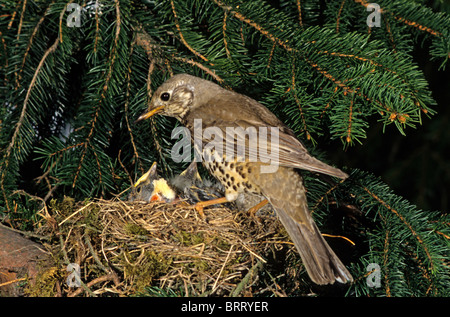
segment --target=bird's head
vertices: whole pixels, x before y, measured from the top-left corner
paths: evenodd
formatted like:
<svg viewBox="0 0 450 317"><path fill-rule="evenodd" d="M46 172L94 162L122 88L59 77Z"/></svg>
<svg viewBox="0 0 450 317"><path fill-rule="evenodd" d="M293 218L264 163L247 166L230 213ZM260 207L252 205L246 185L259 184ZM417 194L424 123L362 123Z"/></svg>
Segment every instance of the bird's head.
<svg viewBox="0 0 450 317"><path fill-rule="evenodd" d="M135 187L133 188L139 188L145 186L150 186L154 180L159 178L159 176L157 172L157 164L158 163L154 162L148 171L139 178L133 186Z"/></svg>
<svg viewBox="0 0 450 317"><path fill-rule="evenodd" d="M194 94L196 94L199 86L199 81L205 81L201 79L187 74L179 74L172 77L162 84L154 93L147 111L142 114L136 121L136 122L147 119L156 114L161 114L167 116L174 117L181 121L182 121L190 109L190 108L194 106Z"/></svg>
<svg viewBox="0 0 450 317"><path fill-rule="evenodd" d="M191 187L194 186L200 186L203 182L203 181L198 171L197 167L197 163L196 161L192 161L192 162L181 174L176 176L172 179L171 178L171 183L179 192L183 193Z"/></svg>
<svg viewBox="0 0 450 317"><path fill-rule="evenodd" d="M149 170L145 174L141 176L133 186L133 195L130 196L129 200L134 201L138 200L150 202L154 201L158 201L171 202L175 200L176 196L175 192L169 185L165 179L160 177L157 173L156 167L156 162L154 162Z"/></svg>

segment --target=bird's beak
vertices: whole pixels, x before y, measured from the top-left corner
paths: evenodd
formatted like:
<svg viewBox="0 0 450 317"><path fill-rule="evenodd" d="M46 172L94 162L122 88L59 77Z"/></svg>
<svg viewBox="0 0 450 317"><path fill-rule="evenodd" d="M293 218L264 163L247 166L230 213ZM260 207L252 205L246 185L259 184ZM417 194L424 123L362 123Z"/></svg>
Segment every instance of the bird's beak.
<svg viewBox="0 0 450 317"><path fill-rule="evenodd" d="M197 166L197 164L194 160L188 167L187 169L183 171L180 175L185 176L186 176L189 178L194 178L199 181L202 182L202 179L198 171Z"/></svg>
<svg viewBox="0 0 450 317"><path fill-rule="evenodd" d="M164 107L164 105L157 107L153 109L147 111L140 116L135 122L136 123L140 121L145 120L162 111Z"/></svg>
<svg viewBox="0 0 450 317"><path fill-rule="evenodd" d="M157 166L156 162L154 162L149 170L138 179L134 185L135 189L136 188L142 183L146 182L151 176L155 175Z"/></svg>

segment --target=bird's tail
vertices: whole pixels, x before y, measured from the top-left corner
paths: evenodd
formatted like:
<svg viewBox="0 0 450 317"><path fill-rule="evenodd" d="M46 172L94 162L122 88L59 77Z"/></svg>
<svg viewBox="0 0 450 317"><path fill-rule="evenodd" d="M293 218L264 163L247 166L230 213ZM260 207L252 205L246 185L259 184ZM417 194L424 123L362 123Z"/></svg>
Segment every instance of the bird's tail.
<svg viewBox="0 0 450 317"><path fill-rule="evenodd" d="M279 167L278 173L256 174L254 182L260 185L262 192L272 205L300 254L307 271L312 281L318 284L332 284L336 281L343 283L352 282L353 278L346 268L325 240L319 230L312 217L308 208L306 193L301 176L293 169L283 167Z"/></svg>
<svg viewBox="0 0 450 317"><path fill-rule="evenodd" d="M301 257L310 278L317 284L332 284L336 281L343 283L352 282L353 278L347 269L324 239L315 223L312 224L312 231L305 225L296 221L292 218L282 209L274 207L279 218L293 241Z"/></svg>

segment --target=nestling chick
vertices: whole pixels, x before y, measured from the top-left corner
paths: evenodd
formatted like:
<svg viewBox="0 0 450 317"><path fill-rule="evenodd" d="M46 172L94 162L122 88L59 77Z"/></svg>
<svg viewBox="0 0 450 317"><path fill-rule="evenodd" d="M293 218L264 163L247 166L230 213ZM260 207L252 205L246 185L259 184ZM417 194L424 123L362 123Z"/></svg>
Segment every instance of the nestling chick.
<svg viewBox="0 0 450 317"><path fill-rule="evenodd" d="M171 188L165 179L160 177L159 176L156 169L157 165L155 161L149 170L143 175L139 178L137 182L133 185L132 190L128 198L129 201L142 201L149 202L156 201L173 202L176 197L175 191Z"/></svg>
<svg viewBox="0 0 450 317"><path fill-rule="evenodd" d="M207 179L202 179L197 168L197 164L194 160L181 174L176 176L170 180L170 183L177 192L180 198L186 200L189 204L194 205L199 202L219 198L224 196L224 187L218 182L214 182Z"/></svg>

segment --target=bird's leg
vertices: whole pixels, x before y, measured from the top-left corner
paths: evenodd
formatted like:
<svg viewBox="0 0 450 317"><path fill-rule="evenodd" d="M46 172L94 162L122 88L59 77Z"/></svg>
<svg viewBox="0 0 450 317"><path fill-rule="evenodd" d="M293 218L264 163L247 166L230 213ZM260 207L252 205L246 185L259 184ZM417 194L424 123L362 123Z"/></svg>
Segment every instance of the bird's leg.
<svg viewBox="0 0 450 317"><path fill-rule="evenodd" d="M253 217L255 216L257 211L263 207L269 202L267 201L269 200L265 199L263 200L254 206L249 209L248 212L251 217Z"/></svg>
<svg viewBox="0 0 450 317"><path fill-rule="evenodd" d="M226 197L220 197L222 198L212 199L213 200L202 201L195 204L194 207L197 211L200 214L201 218L205 218L205 216L203 212L204 207L210 206L211 205L220 204L228 202L228 201Z"/></svg>

